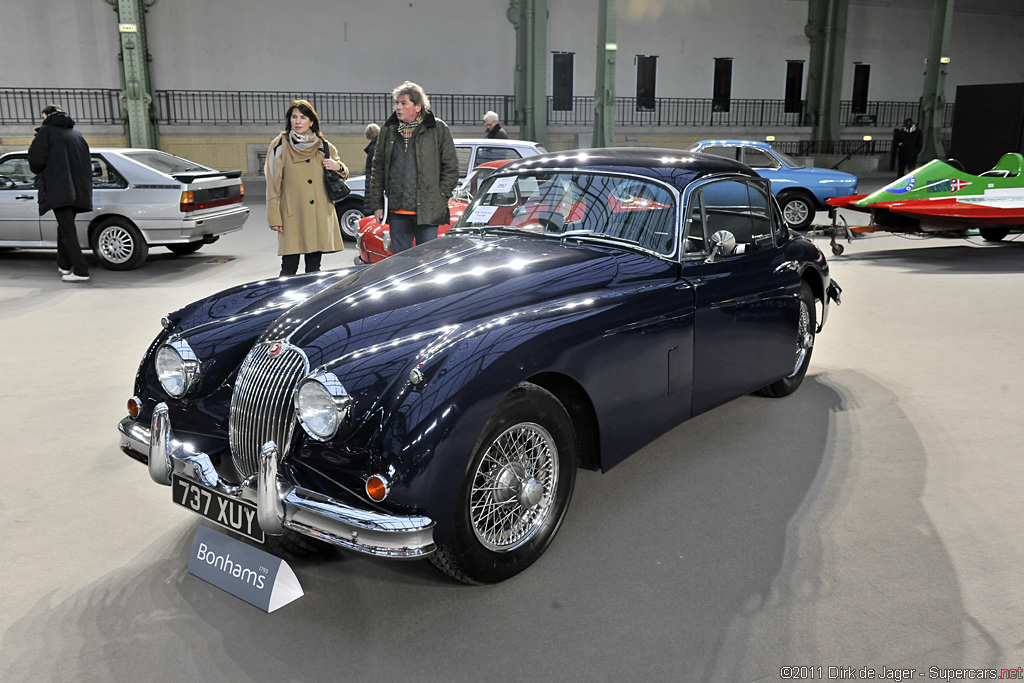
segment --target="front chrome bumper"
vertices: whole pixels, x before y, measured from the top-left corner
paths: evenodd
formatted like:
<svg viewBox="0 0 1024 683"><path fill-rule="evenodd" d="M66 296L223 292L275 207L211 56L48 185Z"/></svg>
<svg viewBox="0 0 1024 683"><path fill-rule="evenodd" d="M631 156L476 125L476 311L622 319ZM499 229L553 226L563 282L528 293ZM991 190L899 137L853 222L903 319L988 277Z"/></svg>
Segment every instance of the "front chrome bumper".
<svg viewBox="0 0 1024 683"><path fill-rule="evenodd" d="M265 533L276 535L292 530L350 550L380 557L400 559L415 559L427 556L436 550L432 533L434 521L424 516L397 516L357 508L282 480L278 475L280 456L277 446L269 441L262 449L259 472L237 486L221 480L208 454L196 450L191 444L177 440L172 433L167 406L162 403L156 407L149 429L127 416L118 424L121 449L134 458L147 463L152 480L170 486L172 473L225 494L254 504L257 508L257 519Z"/></svg>

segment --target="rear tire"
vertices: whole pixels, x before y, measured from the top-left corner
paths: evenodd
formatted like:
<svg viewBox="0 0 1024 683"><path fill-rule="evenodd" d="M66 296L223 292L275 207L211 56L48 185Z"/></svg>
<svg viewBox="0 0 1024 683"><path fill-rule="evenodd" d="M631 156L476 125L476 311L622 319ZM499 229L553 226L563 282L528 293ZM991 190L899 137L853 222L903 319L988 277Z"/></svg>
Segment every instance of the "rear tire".
<svg viewBox="0 0 1024 683"><path fill-rule="evenodd" d="M756 393L764 396L776 398L786 396L795 392L802 382L806 374L811 359L817 326L815 301L812 290L806 281L801 281L801 297L796 344L796 352L794 372L790 375L759 389Z"/></svg>
<svg viewBox="0 0 1024 683"><path fill-rule="evenodd" d="M463 483L453 526L447 541L430 557L432 563L446 574L464 583L479 584L500 582L526 569L542 555L559 529L572 496L576 471L576 435L569 415L554 395L536 385L523 383L508 394L485 425Z"/></svg>
<svg viewBox="0 0 1024 683"><path fill-rule="evenodd" d="M790 227L797 230L804 230L812 223L815 213L815 203L813 198L803 192L793 192L779 197L780 208L784 218Z"/></svg>
<svg viewBox="0 0 1024 683"><path fill-rule="evenodd" d="M135 269L145 261L148 254L148 245L137 227L128 219L121 217L113 217L104 221L90 234L90 247L104 268L116 271L123 271Z"/></svg>
<svg viewBox="0 0 1024 683"><path fill-rule="evenodd" d="M1004 239L1009 233L1009 229L1005 228L980 228L979 232L981 236L985 241L992 242L998 242Z"/></svg>

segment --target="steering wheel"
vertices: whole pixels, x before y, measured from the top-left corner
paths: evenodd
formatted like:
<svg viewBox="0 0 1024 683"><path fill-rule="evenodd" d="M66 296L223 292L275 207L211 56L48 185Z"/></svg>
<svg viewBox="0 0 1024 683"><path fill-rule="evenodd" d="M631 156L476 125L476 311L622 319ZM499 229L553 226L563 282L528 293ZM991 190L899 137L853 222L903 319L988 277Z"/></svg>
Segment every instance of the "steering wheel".
<svg viewBox="0 0 1024 683"><path fill-rule="evenodd" d="M0 175L0 183L5 189L16 188L16 182L10 178L6 176Z"/></svg>

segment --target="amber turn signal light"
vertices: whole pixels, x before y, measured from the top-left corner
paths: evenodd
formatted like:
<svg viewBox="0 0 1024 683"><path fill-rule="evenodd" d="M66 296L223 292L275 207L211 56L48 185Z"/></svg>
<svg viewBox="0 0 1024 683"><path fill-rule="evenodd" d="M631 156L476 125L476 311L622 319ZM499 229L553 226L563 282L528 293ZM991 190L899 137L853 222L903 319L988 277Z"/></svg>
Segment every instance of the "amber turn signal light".
<svg viewBox="0 0 1024 683"><path fill-rule="evenodd" d="M367 480L366 487L366 493L371 500L378 502L383 501L389 493L389 486L387 480L381 475L373 475Z"/></svg>
<svg viewBox="0 0 1024 683"><path fill-rule="evenodd" d="M134 419L138 418L141 411L141 401L137 397L133 397L128 400L127 405L128 412L129 416Z"/></svg>

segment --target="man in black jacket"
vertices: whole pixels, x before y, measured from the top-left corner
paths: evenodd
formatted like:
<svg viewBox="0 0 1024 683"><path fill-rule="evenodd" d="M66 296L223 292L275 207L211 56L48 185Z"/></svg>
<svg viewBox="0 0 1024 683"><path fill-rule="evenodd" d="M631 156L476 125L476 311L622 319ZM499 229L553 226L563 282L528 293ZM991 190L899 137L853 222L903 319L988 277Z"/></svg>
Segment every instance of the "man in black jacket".
<svg viewBox="0 0 1024 683"><path fill-rule="evenodd" d="M489 139L507 139L508 137L506 132L501 125L499 121L496 113L492 111L488 111L484 116L484 122L487 132L485 137Z"/></svg>
<svg viewBox="0 0 1024 683"><path fill-rule="evenodd" d="M42 109L43 120L28 151L30 169L35 175L40 216L53 209L58 224L58 267L64 282L85 282L89 280L88 268L79 243L75 225L75 214L92 210L92 165L89 146L83 136L74 129L74 120L59 107L51 104Z"/></svg>
<svg viewBox="0 0 1024 683"><path fill-rule="evenodd" d="M914 125L912 118L907 118L902 129L896 129L894 137L898 165L897 170L897 177L902 177L907 171L916 168L917 158L921 151L923 143L921 131Z"/></svg>

